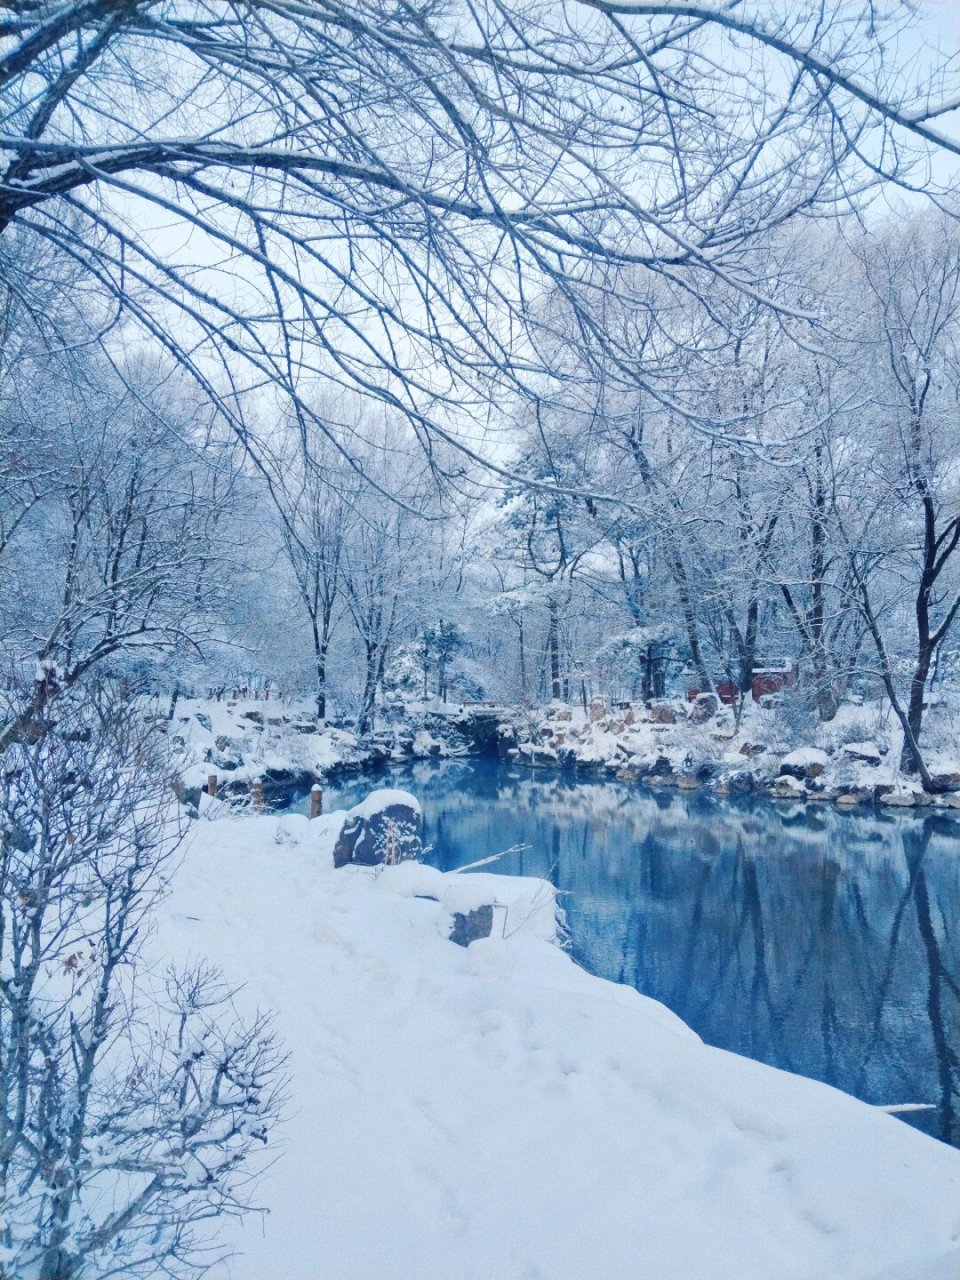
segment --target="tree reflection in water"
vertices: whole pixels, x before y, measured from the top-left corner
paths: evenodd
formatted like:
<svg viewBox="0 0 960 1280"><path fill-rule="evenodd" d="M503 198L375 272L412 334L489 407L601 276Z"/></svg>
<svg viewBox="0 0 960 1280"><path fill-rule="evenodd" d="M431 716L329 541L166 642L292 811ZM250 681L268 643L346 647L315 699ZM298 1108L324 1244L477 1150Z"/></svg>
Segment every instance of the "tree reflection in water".
<svg viewBox="0 0 960 1280"><path fill-rule="evenodd" d="M595 973L632 985L674 1010L708 1042L822 1080L875 1104L928 1103L936 1109L906 1116L915 1125L960 1146L960 823L941 815L846 814L824 807L735 802L708 796L646 791L618 782L576 782L475 760L428 763L390 772L390 781L421 796L434 863L447 870L521 843L529 847L492 867L504 873L547 876L562 893L575 958ZM328 790L331 804L348 806L371 788L369 778Z"/></svg>

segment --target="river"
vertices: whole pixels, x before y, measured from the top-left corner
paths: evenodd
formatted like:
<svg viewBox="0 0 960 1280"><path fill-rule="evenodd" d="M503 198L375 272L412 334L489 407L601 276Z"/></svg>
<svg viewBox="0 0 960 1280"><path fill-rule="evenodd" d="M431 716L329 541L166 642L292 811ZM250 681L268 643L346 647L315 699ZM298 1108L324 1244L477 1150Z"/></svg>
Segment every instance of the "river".
<svg viewBox="0 0 960 1280"><path fill-rule="evenodd" d="M946 817L838 811L832 807L724 800L704 794L646 790L616 781L577 781L477 758L421 763L328 785L323 808L348 808L378 785L400 786L417 794L424 808L428 861L446 871L519 845L486 871L548 877L560 893L573 957L591 972L632 986L672 1008L707 1042L832 1084L873 1104L924 1104L931 1109L904 1114L906 1121L958 1146L960 1137L960 821Z"/></svg>

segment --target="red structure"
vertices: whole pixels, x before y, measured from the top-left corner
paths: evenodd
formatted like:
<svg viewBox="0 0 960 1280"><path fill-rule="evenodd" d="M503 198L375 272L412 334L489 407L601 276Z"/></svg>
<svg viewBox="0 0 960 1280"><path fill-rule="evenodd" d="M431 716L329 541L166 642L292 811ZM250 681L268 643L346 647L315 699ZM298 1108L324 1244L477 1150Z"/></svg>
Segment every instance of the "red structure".
<svg viewBox="0 0 960 1280"><path fill-rule="evenodd" d="M758 703L760 698L766 695L779 693L784 689L792 687L796 678L797 670L795 661L789 660L779 665L753 669L751 691L753 700Z"/></svg>
<svg viewBox="0 0 960 1280"><path fill-rule="evenodd" d="M792 687L796 680L797 668L794 660L783 660L783 662L762 667L753 667L751 693L753 701L757 702L764 696L781 692L783 689ZM714 689L721 703L725 705L732 705L740 696L740 689L737 683L729 680L716 682ZM692 703L703 690L691 685L687 690L687 700Z"/></svg>
<svg viewBox="0 0 960 1280"><path fill-rule="evenodd" d="M734 681L719 681L715 686L716 693L721 703L725 705L730 705L738 700L740 693L739 687Z"/></svg>
<svg viewBox="0 0 960 1280"><path fill-rule="evenodd" d="M714 691L722 704L730 705L736 701L740 694L739 686L735 682L729 681L718 681L714 687ZM697 686L689 686L686 692L687 701L693 703L701 693L710 691L701 689Z"/></svg>

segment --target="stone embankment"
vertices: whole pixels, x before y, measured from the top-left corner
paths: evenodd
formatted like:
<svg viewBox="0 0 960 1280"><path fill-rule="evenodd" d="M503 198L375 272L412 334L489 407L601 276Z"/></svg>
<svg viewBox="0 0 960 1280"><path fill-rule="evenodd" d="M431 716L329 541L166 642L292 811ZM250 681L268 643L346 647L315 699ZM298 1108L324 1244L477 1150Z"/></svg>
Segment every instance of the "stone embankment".
<svg viewBox="0 0 960 1280"><path fill-rule="evenodd" d="M713 694L705 694L687 704L663 700L647 704L610 704L598 697L588 708L559 704L523 711L486 705L394 706L377 732L361 736L351 729L316 721L307 702L179 700L171 710L151 712L182 761L176 785L189 810L196 811L201 793L250 798L258 806L285 808L291 799L346 773L375 772L391 764L472 754L495 755L521 766L617 779L690 791L705 788L719 795L766 795L778 801L832 802L848 809L873 804L903 809L931 806L960 811L960 751L934 753L930 762L936 788L930 793L898 770L900 744L876 708L849 706L827 725L807 726L802 732L783 722L775 709L750 706L738 725Z"/></svg>
<svg viewBox="0 0 960 1280"><path fill-rule="evenodd" d="M771 709L752 708L738 727L730 711L708 693L687 704L662 701L649 704L610 704L595 698L587 710L554 704L538 714L506 718L499 727L500 754L512 761L532 767L610 776L651 786L693 790L705 788L719 795L763 794L782 801L832 802L844 807L876 805L904 808L932 806L960 810L960 765L942 757L934 774L935 791L928 792L898 771L899 745L890 733L875 733L875 740L861 736L869 714L859 708L810 734L825 744L791 749L792 734Z"/></svg>

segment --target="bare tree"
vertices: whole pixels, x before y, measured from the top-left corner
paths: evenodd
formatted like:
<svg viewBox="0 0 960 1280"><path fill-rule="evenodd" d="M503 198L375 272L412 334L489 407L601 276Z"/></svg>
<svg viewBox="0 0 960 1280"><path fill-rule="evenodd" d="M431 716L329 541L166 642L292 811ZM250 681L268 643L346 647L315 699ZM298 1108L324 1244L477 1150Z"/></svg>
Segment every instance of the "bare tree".
<svg viewBox="0 0 960 1280"><path fill-rule="evenodd" d="M160 980L142 954L151 916L174 864L180 834L172 811L168 767L129 705L88 689L82 701L66 693L57 701L58 724L32 744L17 742L0 753L0 1198L0 1276L68 1280L83 1276L193 1275L210 1242L206 1221L245 1209L251 1189L252 1157L263 1145L278 1113L281 1057L266 1019L244 1023L233 1010L230 992L217 972L200 965Z"/></svg>
<svg viewBox="0 0 960 1280"><path fill-rule="evenodd" d="M603 291L589 264L632 265L695 290L714 277L754 294L765 290L743 246L797 212L833 211L878 177L908 178L910 147L960 153L939 122L952 101L935 96L949 65L920 65L914 84L884 55L912 9L884 19L873 4L720 5L676 0L601 0L526 6L510 0L450 4L279 0L30 0L2 10L0 234L18 236L28 263L41 245L53 248L188 367L247 439L243 391L268 379L281 384L310 412L301 388L319 374L384 398L435 437L443 435L502 470L494 452L458 433L455 420L501 383L523 390L529 380L531 349L522 342L530 295L551 280L557 301L590 327L597 312L581 309L578 282ZM21 273L5 280L30 308L29 280Z"/></svg>
<svg viewBox="0 0 960 1280"><path fill-rule="evenodd" d="M875 645L886 690L904 732L901 768L920 774L926 788L933 784L919 748L927 687L936 654L960 612L960 581L957 553L960 548L960 512L957 508L957 465L956 422L960 385L960 257L942 219L915 218L903 226L866 239L859 249L866 283L874 295L882 374L878 388L881 451L872 454L871 481L879 502L872 543L849 550L858 601ZM895 675L894 657L904 648L899 636L884 635L884 609L877 601L884 577L898 604L905 591L912 604L913 655L907 696L904 700ZM876 544L877 524L884 526L889 540L884 549ZM898 631L904 620L899 607L890 616ZM871 583L879 568L882 580Z"/></svg>
<svg viewBox="0 0 960 1280"><path fill-rule="evenodd" d="M309 618L312 639L317 717L322 722L327 714L328 659L343 585L342 572L345 545L352 532L357 476L346 468L341 454L326 437L304 422L302 440L280 439L277 454L269 453L263 469L279 520L284 551L292 570L300 600Z"/></svg>
<svg viewBox="0 0 960 1280"><path fill-rule="evenodd" d="M234 469L230 452L213 438L193 395L186 397L179 373L127 365L122 378L96 361L72 361L65 367L70 379L41 386L28 415L22 408L16 424L18 447L27 457L37 420L45 465L43 489L32 475L11 478L24 490L17 525L7 549L0 607L9 651L38 670L32 698L0 732L0 745L38 720L53 689L71 686L91 670L109 663L116 669L163 651L195 649L211 628L213 611L224 593L216 565L216 527L232 485Z"/></svg>
<svg viewBox="0 0 960 1280"><path fill-rule="evenodd" d="M362 649L362 689L359 702L358 727L362 734L374 727L377 703L391 646L420 614L421 559L426 550L423 539L430 501L435 492L431 474L413 452L413 442L397 421L366 425L376 440L358 447L357 468L343 466L337 483L340 502L349 504L349 534L344 541L340 570L344 599ZM386 495L387 486L397 500Z"/></svg>

